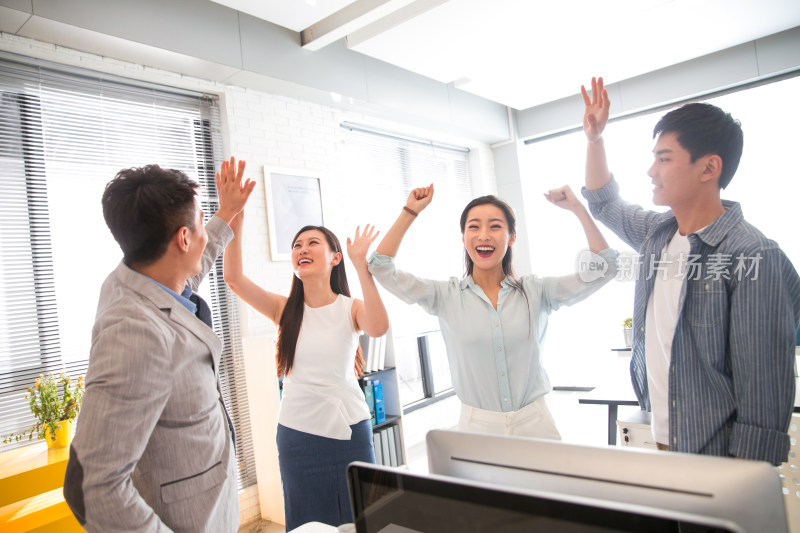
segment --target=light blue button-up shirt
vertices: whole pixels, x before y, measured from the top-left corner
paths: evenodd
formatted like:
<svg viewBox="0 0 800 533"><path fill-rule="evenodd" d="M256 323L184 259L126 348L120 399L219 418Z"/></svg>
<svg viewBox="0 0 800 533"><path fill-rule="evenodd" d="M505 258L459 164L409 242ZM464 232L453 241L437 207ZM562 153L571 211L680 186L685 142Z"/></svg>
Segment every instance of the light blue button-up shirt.
<svg viewBox="0 0 800 533"><path fill-rule="evenodd" d="M482 289L469 276L461 280L454 277L445 282L422 279L396 269L393 258L373 253L369 261L369 270L381 285L404 302L418 304L427 312L438 317L447 352L454 389L462 402L473 407L496 412L507 412L519 410L551 390L549 379L541 363L542 342L545 335L549 313L564 305L570 305L584 299L612 279L616 272L616 251L608 249L598 254L610 265L605 274L597 272L591 281L584 281L588 275L577 273L559 277L523 276L520 280L525 290L525 295L510 285L507 279L502 281L496 310Z"/></svg>

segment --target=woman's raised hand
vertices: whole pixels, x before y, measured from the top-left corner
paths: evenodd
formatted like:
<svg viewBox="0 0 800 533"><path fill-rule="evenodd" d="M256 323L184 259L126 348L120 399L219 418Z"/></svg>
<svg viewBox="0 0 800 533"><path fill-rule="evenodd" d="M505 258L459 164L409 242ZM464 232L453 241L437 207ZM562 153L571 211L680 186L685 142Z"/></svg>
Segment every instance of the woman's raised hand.
<svg viewBox="0 0 800 533"><path fill-rule="evenodd" d="M405 206L415 213L418 214L430 204L433 198L434 192L434 186L431 182L430 186L417 188L413 189L410 193Z"/></svg>
<svg viewBox="0 0 800 533"><path fill-rule="evenodd" d="M362 234L359 225L356 229L354 239L348 237L346 242L347 246L347 253L352 263L356 266L362 264L366 265L366 256L371 245L379 235L381 231L376 231L374 226L367 224Z"/></svg>
<svg viewBox="0 0 800 533"><path fill-rule="evenodd" d="M544 196L548 201L557 206L570 211L575 212L584 208L582 203L577 198L568 184L561 187L548 191Z"/></svg>
<svg viewBox="0 0 800 533"><path fill-rule="evenodd" d="M380 255L395 257L405 234L420 212L426 208L432 200L434 193L434 187L432 183L430 186L413 189L410 193L406 203L395 222L390 228L377 247L376 252Z"/></svg>

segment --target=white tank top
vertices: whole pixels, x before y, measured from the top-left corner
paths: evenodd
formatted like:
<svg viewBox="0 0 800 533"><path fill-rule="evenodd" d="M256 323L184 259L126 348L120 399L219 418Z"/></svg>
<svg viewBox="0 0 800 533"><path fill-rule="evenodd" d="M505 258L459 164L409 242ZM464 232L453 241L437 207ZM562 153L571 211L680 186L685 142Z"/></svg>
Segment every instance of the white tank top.
<svg viewBox="0 0 800 533"><path fill-rule="evenodd" d="M289 428L320 436L341 440L349 440L351 436L350 425L371 418L365 399L354 372L354 364L359 335L354 327L351 314L353 299L339 294L333 303L319 308L304 307L304 313L291 372L284 378L283 393L278 418L280 424Z"/></svg>

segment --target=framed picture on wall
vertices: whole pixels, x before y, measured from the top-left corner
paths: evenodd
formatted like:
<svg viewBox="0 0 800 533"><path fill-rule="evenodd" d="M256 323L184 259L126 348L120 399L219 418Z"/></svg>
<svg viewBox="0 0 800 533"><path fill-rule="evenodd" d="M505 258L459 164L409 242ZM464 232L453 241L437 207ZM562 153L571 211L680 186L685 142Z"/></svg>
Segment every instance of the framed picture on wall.
<svg viewBox="0 0 800 533"><path fill-rule="evenodd" d="M270 167L264 166L266 202L267 208L271 260L275 261L290 260L292 239L300 228L307 225L323 225L321 185L321 175L309 171Z"/></svg>

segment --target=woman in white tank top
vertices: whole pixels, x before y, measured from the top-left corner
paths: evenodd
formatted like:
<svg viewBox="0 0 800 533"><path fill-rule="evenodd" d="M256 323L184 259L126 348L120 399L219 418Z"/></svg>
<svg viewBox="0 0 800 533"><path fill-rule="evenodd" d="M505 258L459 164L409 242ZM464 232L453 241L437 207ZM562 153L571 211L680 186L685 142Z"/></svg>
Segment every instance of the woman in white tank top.
<svg viewBox="0 0 800 533"><path fill-rule="evenodd" d="M352 521L346 482L346 467L352 460L374 462L370 414L357 380L363 361L358 345L359 332L378 338L388 330L388 316L367 266L366 253L379 234L367 224L363 233L357 227L354 239L347 238L347 253L358 274L364 300L350 298L340 244L333 232L321 226L306 226L299 231L292 242L291 258L294 276L289 296L285 297L262 289L242 273L242 230L244 213L240 213L231 223L235 236L226 249L224 259L224 277L234 293L278 325L276 348L277 375L284 378L282 399L278 417L277 443L285 509L287 531L314 520L336 526Z"/></svg>

